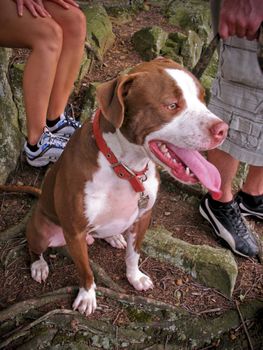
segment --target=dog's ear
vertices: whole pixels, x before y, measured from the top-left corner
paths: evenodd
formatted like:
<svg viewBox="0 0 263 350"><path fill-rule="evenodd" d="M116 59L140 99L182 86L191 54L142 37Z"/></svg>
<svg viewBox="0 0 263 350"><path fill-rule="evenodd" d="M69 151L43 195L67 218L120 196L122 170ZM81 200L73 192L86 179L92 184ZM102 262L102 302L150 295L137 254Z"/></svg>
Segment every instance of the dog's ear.
<svg viewBox="0 0 263 350"><path fill-rule="evenodd" d="M99 105L105 118L111 122L115 128L120 128L123 122L125 110L124 99L127 95L130 87L132 83L138 74L133 74L129 75L124 75L112 80L102 84L98 86L96 92Z"/></svg>

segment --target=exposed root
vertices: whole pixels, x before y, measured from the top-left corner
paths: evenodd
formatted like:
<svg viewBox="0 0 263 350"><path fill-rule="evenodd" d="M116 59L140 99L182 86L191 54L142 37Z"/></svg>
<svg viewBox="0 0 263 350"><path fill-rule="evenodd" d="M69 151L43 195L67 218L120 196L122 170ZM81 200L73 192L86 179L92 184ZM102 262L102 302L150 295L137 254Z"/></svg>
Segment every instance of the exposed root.
<svg viewBox="0 0 263 350"><path fill-rule="evenodd" d="M95 279L100 283L110 288L114 291L119 292L124 292L125 290L112 280L102 267L101 267L96 263L90 259L89 258L92 269L95 276Z"/></svg>
<svg viewBox="0 0 263 350"><path fill-rule="evenodd" d="M247 337L247 338L249 345L249 346L251 350L255 349L253 347L249 333L243 318L243 316L240 310L238 302L237 301L235 302L238 313L243 326L243 328Z"/></svg>
<svg viewBox="0 0 263 350"><path fill-rule="evenodd" d="M53 304L56 301L71 297L77 293L78 287L74 286L69 287L65 287L44 295L39 298L34 298L19 302L7 308L0 312L0 322L15 318L17 315L27 313L29 310L36 309L44 305L49 303ZM158 301L153 299L140 296L130 295L123 293L117 292L107 288L98 287L96 290L97 294L103 296L116 300L120 302L125 302L131 304L139 306L137 307L144 306L149 309L156 310L156 308L169 311L178 311L177 308L163 302Z"/></svg>
<svg viewBox="0 0 263 350"><path fill-rule="evenodd" d="M125 302L138 306L143 306L149 309L153 310L157 308L159 309L176 312L179 310L175 307L171 305L154 299L135 295L131 295L114 291L113 290L101 287L97 287L96 291L98 295L102 295L109 298L116 300L120 302Z"/></svg>
<svg viewBox="0 0 263 350"><path fill-rule="evenodd" d="M0 241L6 241L16 237L21 236L21 233L25 231L27 222L32 214L32 209L30 209L30 210L18 224L8 228L4 231L0 232Z"/></svg>
<svg viewBox="0 0 263 350"><path fill-rule="evenodd" d="M105 271L105 270L92 260L89 258L90 263L96 280L99 284L102 284L111 289L118 292L124 292L124 289L119 286L118 284L113 281ZM72 259L70 255L65 247L60 247L58 248L54 248L54 250L70 259Z"/></svg>
<svg viewBox="0 0 263 350"><path fill-rule="evenodd" d="M75 314L73 315L78 314L78 313L74 311L65 309L56 309L47 313L24 327L18 331L14 333L4 341L1 343L0 344L0 349L6 348L9 344L21 337L25 336L31 328L35 327L35 326L53 316L57 314L71 314L69 315Z"/></svg>

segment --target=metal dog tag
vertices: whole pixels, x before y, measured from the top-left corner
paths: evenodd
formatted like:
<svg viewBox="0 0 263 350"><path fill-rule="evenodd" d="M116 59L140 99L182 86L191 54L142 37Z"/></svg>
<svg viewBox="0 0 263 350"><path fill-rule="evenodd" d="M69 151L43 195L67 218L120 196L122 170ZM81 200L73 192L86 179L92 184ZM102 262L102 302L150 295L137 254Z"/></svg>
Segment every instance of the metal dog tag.
<svg viewBox="0 0 263 350"><path fill-rule="evenodd" d="M145 195L145 193L143 192L141 192L140 197L138 201L138 208L141 209L145 209L147 207L149 200L149 195Z"/></svg>

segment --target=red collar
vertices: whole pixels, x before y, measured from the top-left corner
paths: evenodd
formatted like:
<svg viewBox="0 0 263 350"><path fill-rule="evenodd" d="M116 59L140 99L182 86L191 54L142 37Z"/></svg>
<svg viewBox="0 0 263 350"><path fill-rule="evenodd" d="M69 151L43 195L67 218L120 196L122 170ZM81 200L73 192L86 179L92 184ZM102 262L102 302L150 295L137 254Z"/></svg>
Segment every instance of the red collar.
<svg viewBox="0 0 263 350"><path fill-rule="evenodd" d="M117 176L122 179L128 180L135 191L136 192L142 192L145 190L140 177L142 176L146 177L146 172L148 169L148 163L142 171L136 172L131 170L121 162L119 161L111 150L107 145L101 133L99 123L101 111L102 110L98 109L95 114L93 122L93 131L97 145L99 149L104 155L112 167Z"/></svg>

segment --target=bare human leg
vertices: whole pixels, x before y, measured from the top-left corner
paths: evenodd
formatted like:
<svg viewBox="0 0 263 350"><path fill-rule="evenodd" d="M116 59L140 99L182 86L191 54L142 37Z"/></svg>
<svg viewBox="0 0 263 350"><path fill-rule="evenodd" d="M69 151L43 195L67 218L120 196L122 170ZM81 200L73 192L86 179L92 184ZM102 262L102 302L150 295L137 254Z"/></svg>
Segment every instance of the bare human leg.
<svg viewBox="0 0 263 350"><path fill-rule="evenodd" d="M15 3L9 0L2 0L0 3L0 20L1 24L0 33L0 45L5 47L28 48L32 50L27 61L24 73L23 86L25 106L27 117L27 124L28 142L31 144L36 144L40 137L46 124L46 115L50 97L55 78L58 63L61 52L62 44L62 31L60 27L52 18L46 17L45 18L39 17L35 18L25 9L22 17L18 17Z"/></svg>
<svg viewBox="0 0 263 350"><path fill-rule="evenodd" d="M69 5L69 9L65 9L54 3L49 1L45 1L44 4L45 7L62 30L63 36L63 41L62 48L51 93L47 115L49 120L53 120L63 113L78 73L84 50L84 46L86 35L86 19L83 13L76 7Z"/></svg>
<svg viewBox="0 0 263 350"><path fill-rule="evenodd" d="M213 164L216 166L220 173L222 182L221 185L222 197L218 200L221 202L228 202L232 200L233 198L232 187L232 183L235 176L237 172L239 164L239 161L235 159L231 156L223 151L222 151L218 149L215 149L208 152L208 160Z"/></svg>
<svg viewBox="0 0 263 350"><path fill-rule="evenodd" d="M256 196L263 195L263 167L257 166L252 166L252 164L249 168L249 171L245 182L242 189L245 192L251 195Z"/></svg>

